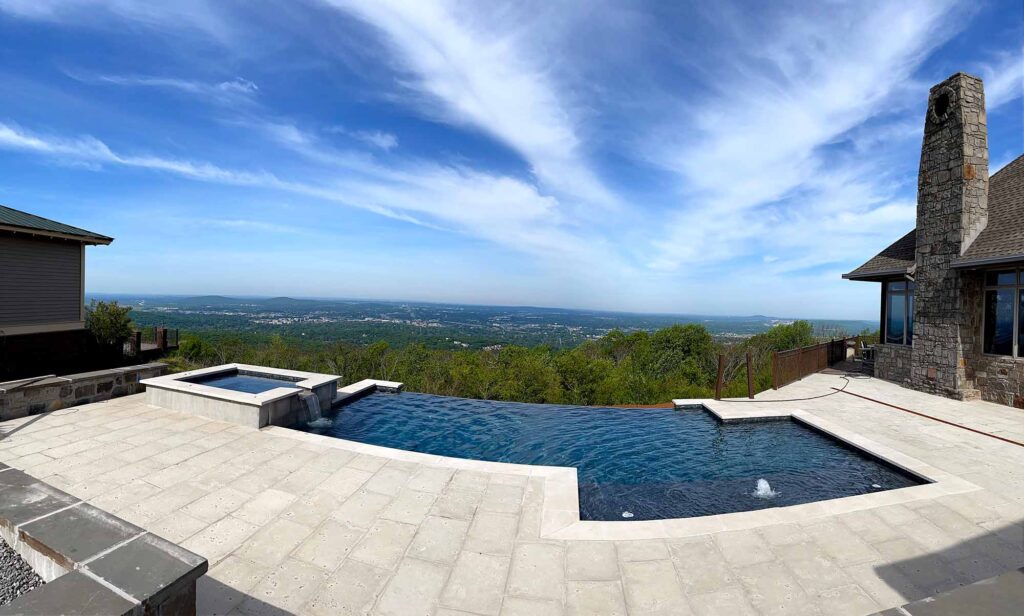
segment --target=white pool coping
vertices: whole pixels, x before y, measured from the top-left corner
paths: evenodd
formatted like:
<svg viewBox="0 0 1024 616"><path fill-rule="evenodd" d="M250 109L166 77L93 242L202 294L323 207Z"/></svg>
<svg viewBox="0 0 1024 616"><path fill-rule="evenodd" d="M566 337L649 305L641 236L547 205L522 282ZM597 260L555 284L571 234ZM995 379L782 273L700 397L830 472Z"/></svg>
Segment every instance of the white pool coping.
<svg viewBox="0 0 1024 616"><path fill-rule="evenodd" d="M251 406L260 406L296 394L296 387L311 391L316 387L338 381L340 376L290 370L245 364L232 363L212 367L176 373L140 380L144 386L191 394ZM297 379L294 383L295 387L278 387L259 393L240 392L201 384L188 382L187 379L233 371L245 371L260 374L287 377Z"/></svg>
<svg viewBox="0 0 1024 616"><path fill-rule="evenodd" d="M740 413L723 412L712 400L679 400L676 407L703 412L702 406L724 421L791 419L812 427L928 482L922 485L782 507L687 518L635 521L585 521L580 519L577 470L571 467L540 466L483 461L449 457L384 447L272 426L262 429L274 435L298 439L324 446L396 460L447 468L544 478L544 492L540 538L564 540L629 540L682 538L719 532L750 529L784 523L792 523L828 516L979 490L979 486L858 434L812 413L802 410L751 410Z"/></svg>
<svg viewBox="0 0 1024 616"><path fill-rule="evenodd" d="M397 392L403 390L404 384L400 382L372 379L364 379L357 382L338 389L337 396L334 401L334 404L339 404L351 399L360 397L376 391Z"/></svg>

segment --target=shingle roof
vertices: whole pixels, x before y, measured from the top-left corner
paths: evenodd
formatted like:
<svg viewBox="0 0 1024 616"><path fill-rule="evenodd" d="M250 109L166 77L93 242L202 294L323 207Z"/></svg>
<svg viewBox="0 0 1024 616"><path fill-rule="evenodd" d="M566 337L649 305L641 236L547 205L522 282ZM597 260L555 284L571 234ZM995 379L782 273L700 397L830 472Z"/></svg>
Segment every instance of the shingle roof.
<svg viewBox="0 0 1024 616"><path fill-rule="evenodd" d="M909 272L915 263L916 237L916 229L911 231L885 249L877 255L853 271L843 275L843 278L852 279L872 279L878 277L901 275Z"/></svg>
<svg viewBox="0 0 1024 616"><path fill-rule="evenodd" d="M961 257L953 262L953 267L962 267L1020 260L1024 260L1024 154L1004 167L990 178L988 199L989 217L987 225Z"/></svg>
<svg viewBox="0 0 1024 616"><path fill-rule="evenodd" d="M1024 154L1002 168L990 178L989 185L987 225L961 257L953 262L952 266L961 268L1006 262L1024 261ZM844 274L842 278L869 280L908 273L915 263L916 230L909 233L864 264L851 272Z"/></svg>
<svg viewBox="0 0 1024 616"><path fill-rule="evenodd" d="M113 241L113 238L79 228L0 205L0 229L4 228L15 231L21 230L70 239L75 239L88 244L108 244Z"/></svg>

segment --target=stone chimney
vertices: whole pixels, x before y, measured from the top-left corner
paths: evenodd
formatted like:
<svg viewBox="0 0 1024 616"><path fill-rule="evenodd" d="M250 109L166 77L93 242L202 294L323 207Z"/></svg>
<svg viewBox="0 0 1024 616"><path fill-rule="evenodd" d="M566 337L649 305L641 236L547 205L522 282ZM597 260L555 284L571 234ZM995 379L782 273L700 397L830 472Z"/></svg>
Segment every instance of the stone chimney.
<svg viewBox="0 0 1024 616"><path fill-rule="evenodd" d="M972 310L967 304L967 297L960 274L950 268L951 261L962 255L988 223L988 158L986 115L982 80L958 72L931 89L925 123L918 183L913 354L911 380L916 389L962 399L971 385L967 380L965 350L969 351L974 341Z"/></svg>

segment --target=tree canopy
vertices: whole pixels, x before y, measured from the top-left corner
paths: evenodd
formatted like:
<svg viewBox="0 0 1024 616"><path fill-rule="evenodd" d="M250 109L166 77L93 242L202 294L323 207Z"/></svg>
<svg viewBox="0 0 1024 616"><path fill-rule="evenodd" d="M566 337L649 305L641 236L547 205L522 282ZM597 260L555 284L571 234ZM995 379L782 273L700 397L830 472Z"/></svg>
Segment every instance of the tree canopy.
<svg viewBox="0 0 1024 616"><path fill-rule="evenodd" d="M120 306L117 301L107 302L93 300L86 309L86 327L95 338L99 344L112 347L122 344L132 336L132 323L129 313L133 309L129 306Z"/></svg>
<svg viewBox="0 0 1024 616"><path fill-rule="evenodd" d="M721 353L740 359L749 351L755 359L754 380L758 392L771 384L769 353L816 343L811 324L801 320L734 343L717 342L700 324L677 325L652 332L614 330L599 339L587 341L571 349L556 350L546 346L506 346L496 349L435 350L417 342L394 348L384 341L366 345L289 341L275 335L264 341L227 337L208 338L187 334L171 361L180 369L235 362L341 375L345 383L367 378L403 381L409 390L452 396L527 402L590 405L660 404L675 398L712 397L717 373L717 356ZM745 364L737 359L727 375L726 396L741 396L746 394Z"/></svg>

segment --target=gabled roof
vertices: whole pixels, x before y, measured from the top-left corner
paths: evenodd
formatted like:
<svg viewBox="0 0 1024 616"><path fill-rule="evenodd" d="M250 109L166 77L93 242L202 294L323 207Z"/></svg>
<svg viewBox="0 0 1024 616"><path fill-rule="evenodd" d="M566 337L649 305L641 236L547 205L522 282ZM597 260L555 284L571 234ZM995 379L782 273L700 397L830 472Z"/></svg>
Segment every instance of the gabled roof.
<svg viewBox="0 0 1024 616"><path fill-rule="evenodd" d="M967 268L1004 263L1024 262L1024 154L1002 168L990 178L988 200L988 221L985 228L962 255L951 264L953 268ZM855 280L878 280L911 272L916 260L916 229L888 247L863 265L843 276L843 278Z"/></svg>
<svg viewBox="0 0 1024 616"><path fill-rule="evenodd" d="M113 238L76 227L0 205L0 231L9 231L19 233L29 233L51 237L67 239L79 241L85 244L111 244Z"/></svg>
<svg viewBox="0 0 1024 616"><path fill-rule="evenodd" d="M843 278L855 280L872 280L895 276L901 276L910 272L916 261L915 253L916 249L916 229L911 231L864 264L851 272L843 274Z"/></svg>
<svg viewBox="0 0 1024 616"><path fill-rule="evenodd" d="M955 268L962 268L1019 261L1024 261L1024 154L1002 168L990 178L988 203L989 213L987 225L960 258L955 260L951 265Z"/></svg>

